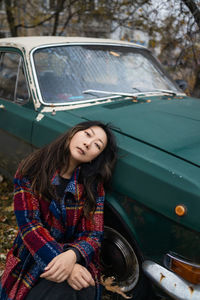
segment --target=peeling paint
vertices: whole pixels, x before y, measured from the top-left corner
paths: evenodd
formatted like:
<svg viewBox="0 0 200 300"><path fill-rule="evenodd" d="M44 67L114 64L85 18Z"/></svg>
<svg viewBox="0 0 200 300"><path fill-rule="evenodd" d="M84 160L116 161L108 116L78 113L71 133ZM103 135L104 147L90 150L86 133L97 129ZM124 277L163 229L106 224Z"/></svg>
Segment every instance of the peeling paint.
<svg viewBox="0 0 200 300"><path fill-rule="evenodd" d="M166 276L161 273L160 272L161 277L160 275L160 283Z"/></svg>
<svg viewBox="0 0 200 300"><path fill-rule="evenodd" d="M190 293L192 294L194 292L194 288L191 286L189 286Z"/></svg>
<svg viewBox="0 0 200 300"><path fill-rule="evenodd" d="M36 122L37 120L38 122L42 120L44 116L42 113L39 113L36 118Z"/></svg>

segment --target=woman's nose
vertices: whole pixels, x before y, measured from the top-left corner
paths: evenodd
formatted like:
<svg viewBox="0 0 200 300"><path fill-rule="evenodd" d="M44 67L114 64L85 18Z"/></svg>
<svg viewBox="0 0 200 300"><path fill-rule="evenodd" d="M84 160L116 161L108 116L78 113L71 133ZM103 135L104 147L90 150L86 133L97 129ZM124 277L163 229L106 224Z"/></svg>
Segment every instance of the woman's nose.
<svg viewBox="0 0 200 300"><path fill-rule="evenodd" d="M88 149L90 144L89 142L84 142L84 147L85 145L86 149Z"/></svg>

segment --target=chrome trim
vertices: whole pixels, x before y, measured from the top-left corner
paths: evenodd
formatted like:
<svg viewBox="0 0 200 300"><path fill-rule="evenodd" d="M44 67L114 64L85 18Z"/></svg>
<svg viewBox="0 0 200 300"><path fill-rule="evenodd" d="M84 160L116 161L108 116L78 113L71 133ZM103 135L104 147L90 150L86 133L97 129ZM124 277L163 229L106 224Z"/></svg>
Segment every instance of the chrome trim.
<svg viewBox="0 0 200 300"><path fill-rule="evenodd" d="M180 277L179 276L156 263L152 261L143 261L142 267L144 272L157 286L171 297L174 299L179 300L199 300L200 298L200 285L196 285L192 284L185 280Z"/></svg>

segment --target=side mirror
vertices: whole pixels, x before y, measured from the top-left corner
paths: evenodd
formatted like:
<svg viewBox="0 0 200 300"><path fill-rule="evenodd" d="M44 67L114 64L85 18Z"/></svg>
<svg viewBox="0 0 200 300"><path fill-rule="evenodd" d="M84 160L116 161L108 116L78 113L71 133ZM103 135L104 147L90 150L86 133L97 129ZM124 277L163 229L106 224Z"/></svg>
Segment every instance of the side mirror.
<svg viewBox="0 0 200 300"><path fill-rule="evenodd" d="M179 79L175 80L175 81L182 90L185 91L186 90L188 86L186 81L184 80Z"/></svg>

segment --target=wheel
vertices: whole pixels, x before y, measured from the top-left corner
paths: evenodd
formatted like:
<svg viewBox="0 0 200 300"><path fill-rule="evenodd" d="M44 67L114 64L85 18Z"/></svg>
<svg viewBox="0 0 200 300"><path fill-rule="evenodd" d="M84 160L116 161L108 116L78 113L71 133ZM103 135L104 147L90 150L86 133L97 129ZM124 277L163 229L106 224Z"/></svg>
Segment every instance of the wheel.
<svg viewBox="0 0 200 300"><path fill-rule="evenodd" d="M121 287L121 290L128 296L135 300L148 300L150 296L151 292L151 287L148 280L144 275L142 271L140 262L131 244L117 231L111 227L105 226L104 231L104 239L102 245L101 258L101 262L103 270L103 274L107 277L114 276L116 284ZM111 299L124 299L119 294L115 293L109 293L112 295Z"/></svg>

